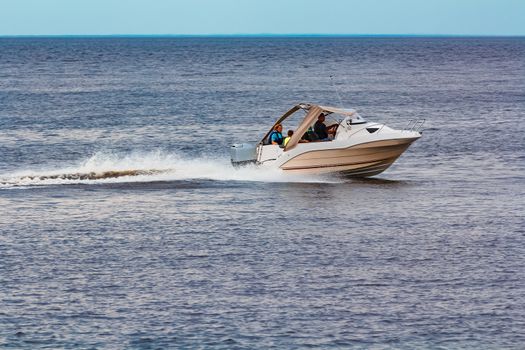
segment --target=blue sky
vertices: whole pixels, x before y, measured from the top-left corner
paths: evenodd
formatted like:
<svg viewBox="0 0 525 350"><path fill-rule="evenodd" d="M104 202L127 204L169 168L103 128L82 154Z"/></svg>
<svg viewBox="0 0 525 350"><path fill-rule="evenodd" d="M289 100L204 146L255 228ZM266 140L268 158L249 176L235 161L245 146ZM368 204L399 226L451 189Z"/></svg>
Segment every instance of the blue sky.
<svg viewBox="0 0 525 350"><path fill-rule="evenodd" d="M0 0L0 35L85 35L138 34L152 35L159 34L433 34L474 35L525 35L525 0L227 0Z"/></svg>

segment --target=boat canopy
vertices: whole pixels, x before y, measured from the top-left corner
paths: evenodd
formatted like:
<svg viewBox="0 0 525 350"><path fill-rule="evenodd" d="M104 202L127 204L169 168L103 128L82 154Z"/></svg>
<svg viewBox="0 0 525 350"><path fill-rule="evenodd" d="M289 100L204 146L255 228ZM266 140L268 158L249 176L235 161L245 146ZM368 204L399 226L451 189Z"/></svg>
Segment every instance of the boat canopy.
<svg viewBox="0 0 525 350"><path fill-rule="evenodd" d="M319 106L325 113L327 112L334 113L346 116L351 116L355 114L357 112L353 109L348 109L340 108L325 106Z"/></svg>
<svg viewBox="0 0 525 350"><path fill-rule="evenodd" d="M357 112L352 109L347 109L311 104L303 103L294 106L277 120L261 141L264 142L277 124L281 124L286 119L299 110L303 110L307 113L297 128L285 147L284 151L294 148L299 142L303 135L319 116L323 113L327 115L334 113L346 116L352 116Z"/></svg>

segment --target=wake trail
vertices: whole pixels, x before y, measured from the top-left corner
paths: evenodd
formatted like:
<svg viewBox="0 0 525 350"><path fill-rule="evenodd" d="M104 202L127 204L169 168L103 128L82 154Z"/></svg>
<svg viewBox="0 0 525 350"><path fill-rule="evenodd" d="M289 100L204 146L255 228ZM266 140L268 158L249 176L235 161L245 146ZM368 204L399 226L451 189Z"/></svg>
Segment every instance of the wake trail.
<svg viewBox="0 0 525 350"><path fill-rule="evenodd" d="M203 179L221 181L289 182L334 182L333 179L312 175L288 174L279 169L262 168L254 166L234 168L228 159L207 157L187 158L174 153L152 152L148 153L138 152L133 152L126 154L117 154L109 152L98 152L84 161L80 161L75 165L62 167L18 170L0 175L0 188L8 188L73 184L91 184L168 181L182 181Z"/></svg>

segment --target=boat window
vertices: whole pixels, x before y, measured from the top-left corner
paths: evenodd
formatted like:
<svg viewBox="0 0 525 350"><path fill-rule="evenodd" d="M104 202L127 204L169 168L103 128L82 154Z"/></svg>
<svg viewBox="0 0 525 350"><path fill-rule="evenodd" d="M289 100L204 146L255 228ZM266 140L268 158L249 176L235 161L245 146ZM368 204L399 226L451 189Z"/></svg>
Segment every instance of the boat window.
<svg viewBox="0 0 525 350"><path fill-rule="evenodd" d="M328 126L335 124L340 124L343 119L341 116L334 113L331 113L325 116L325 124Z"/></svg>

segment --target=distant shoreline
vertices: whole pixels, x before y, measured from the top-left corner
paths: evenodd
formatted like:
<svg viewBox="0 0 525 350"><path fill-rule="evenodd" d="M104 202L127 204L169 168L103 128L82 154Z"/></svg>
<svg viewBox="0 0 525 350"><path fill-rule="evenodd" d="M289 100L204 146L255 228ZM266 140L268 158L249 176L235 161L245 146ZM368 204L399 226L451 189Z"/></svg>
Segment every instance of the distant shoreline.
<svg viewBox="0 0 525 350"><path fill-rule="evenodd" d="M475 35L453 34L266 34L263 33L259 34L84 34L81 35L77 34L65 35L61 34L53 35L0 35L0 38L525 38L525 35Z"/></svg>

